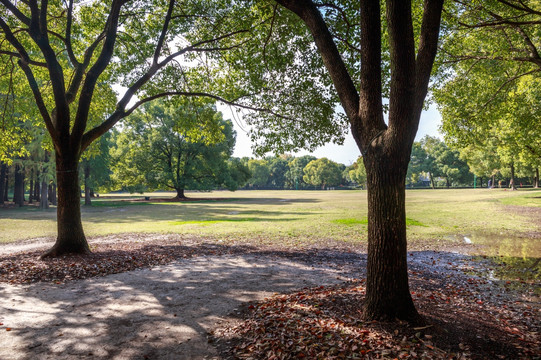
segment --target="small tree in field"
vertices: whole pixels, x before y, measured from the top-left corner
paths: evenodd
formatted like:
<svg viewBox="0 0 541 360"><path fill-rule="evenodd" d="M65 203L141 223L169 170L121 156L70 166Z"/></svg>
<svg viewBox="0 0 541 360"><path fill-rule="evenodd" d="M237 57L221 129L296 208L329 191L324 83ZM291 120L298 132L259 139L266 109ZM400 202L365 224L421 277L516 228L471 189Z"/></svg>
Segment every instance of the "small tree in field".
<svg viewBox="0 0 541 360"><path fill-rule="evenodd" d="M124 188L134 189L138 186L144 186L147 190L170 189L176 191L176 200L185 199L184 189L201 190L209 190L224 186L233 191L245 183L236 184L230 172L239 170L235 167L231 168L229 162L235 143L235 134L231 122L223 119L221 113L217 112L210 102L200 103L184 101L176 106L168 106L161 102L149 104L144 109L133 114L125 123L124 130L117 136L117 147L113 152L115 159L113 167L113 175L117 183Z"/></svg>

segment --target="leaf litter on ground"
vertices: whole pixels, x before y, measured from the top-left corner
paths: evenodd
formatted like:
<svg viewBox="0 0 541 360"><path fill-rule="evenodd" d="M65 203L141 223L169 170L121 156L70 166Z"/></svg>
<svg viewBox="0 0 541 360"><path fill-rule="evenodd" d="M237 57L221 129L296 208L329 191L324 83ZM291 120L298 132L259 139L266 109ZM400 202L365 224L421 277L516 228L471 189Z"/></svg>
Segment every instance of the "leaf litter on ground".
<svg viewBox="0 0 541 360"><path fill-rule="evenodd" d="M481 262L466 258L459 261L449 260L450 253L428 252L410 253L410 284L417 307L430 326L413 328L404 323L365 322L363 318L364 280L358 278L339 285L306 289L289 294L278 294L259 303L247 303L236 325L227 325L216 329L211 336L224 358L245 359L500 359L541 359L541 306L538 298L530 296L529 288L518 289L507 285L508 281L497 283L487 280L479 266ZM136 241L119 239L93 245L93 253L85 256L65 256L53 259L39 260L40 251L29 251L0 255L0 282L20 284L44 281L58 283L122 272L169 263L176 260L197 256L216 256L228 254L256 253L262 256L276 258L288 257L311 264L333 263L349 272L352 266L362 270L366 255L343 249L290 249L243 245L229 245L164 237L161 241L147 242L132 236Z"/></svg>

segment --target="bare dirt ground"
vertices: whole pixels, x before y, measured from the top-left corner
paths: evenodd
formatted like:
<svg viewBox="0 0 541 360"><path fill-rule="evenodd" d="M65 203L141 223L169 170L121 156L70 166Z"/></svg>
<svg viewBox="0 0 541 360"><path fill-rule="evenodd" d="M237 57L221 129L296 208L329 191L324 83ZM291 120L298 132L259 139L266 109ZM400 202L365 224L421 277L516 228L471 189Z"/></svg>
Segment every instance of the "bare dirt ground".
<svg viewBox="0 0 541 360"><path fill-rule="evenodd" d="M216 348L208 342L207 333L221 322L233 318L241 303L263 299L277 292L288 292L305 287L334 284L355 273L351 267L346 270L328 263L312 264L271 253L263 254L251 253L250 249L231 251L211 246L192 248L194 242L159 235L151 236L134 235L91 240L93 248L103 245L126 249L130 243L131 250L122 250L111 256L110 250L105 250L109 261L116 256L122 260L128 252L133 253L133 241L144 237L167 246L165 256L159 246L153 252L158 263L173 252L171 248L177 244L177 260L164 265L73 281L62 272L33 271L29 262L30 272L20 266L15 268L12 262L16 259L18 265L30 260L36 264L40 250L52 245L46 239L1 247L3 269L10 267L12 271L2 274L4 282L0 284L0 293L3 300L0 306L0 359L64 359L85 358L110 359L219 359ZM96 261L85 259L90 265L86 278L115 270L98 257ZM77 267L78 262L70 258L65 266L69 270ZM93 266L104 268L91 272Z"/></svg>
<svg viewBox="0 0 541 360"><path fill-rule="evenodd" d="M195 237L172 235L126 234L90 239L93 254L89 256L39 260L39 254L53 243L47 238L0 246L0 293L3 299L0 312L0 359L219 359L242 358L268 359L295 358L386 358L537 359L541 357L540 337L541 311L538 297L522 281L504 282L484 277L484 264L469 256L447 251L419 251L409 253L411 289L417 305L430 326L416 329L403 324L364 323L361 319L364 284L365 251L324 247L296 250L220 244Z"/></svg>

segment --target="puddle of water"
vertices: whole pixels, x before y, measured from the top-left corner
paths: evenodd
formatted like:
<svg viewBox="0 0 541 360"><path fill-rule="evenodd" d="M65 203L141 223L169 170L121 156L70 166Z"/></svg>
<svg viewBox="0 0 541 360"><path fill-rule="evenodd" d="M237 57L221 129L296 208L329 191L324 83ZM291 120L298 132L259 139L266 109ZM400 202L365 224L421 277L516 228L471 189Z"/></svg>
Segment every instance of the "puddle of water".
<svg viewBox="0 0 541 360"><path fill-rule="evenodd" d="M531 288L531 292L538 296L541 295L541 239L533 237L513 237L512 235L500 233L500 234L479 232L465 235L452 235L447 238L457 240L471 246L466 246L470 255L474 255L477 260L482 262L486 262L486 275L489 280L503 280L506 286L521 288L526 287Z"/></svg>
<svg viewBox="0 0 541 360"><path fill-rule="evenodd" d="M471 249L467 252L471 255L528 258L541 258L541 238L529 237L525 236L515 237L505 234L477 232L476 233L466 234L449 235L444 238L449 240L462 243L466 245L475 245L468 249Z"/></svg>

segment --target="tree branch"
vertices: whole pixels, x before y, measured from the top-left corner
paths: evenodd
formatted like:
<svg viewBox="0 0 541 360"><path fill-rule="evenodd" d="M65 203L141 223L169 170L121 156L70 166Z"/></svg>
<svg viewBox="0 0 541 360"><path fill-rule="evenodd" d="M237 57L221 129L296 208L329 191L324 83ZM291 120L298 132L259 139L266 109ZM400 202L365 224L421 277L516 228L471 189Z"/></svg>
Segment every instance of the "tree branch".
<svg viewBox="0 0 541 360"><path fill-rule="evenodd" d="M325 65L334 84L342 105L348 118L351 122L355 122L359 115L359 94L349 74L342 58L338 50L331 34L321 14L314 3L310 0L276 0L277 3L290 10L303 20L311 33Z"/></svg>
<svg viewBox="0 0 541 360"><path fill-rule="evenodd" d="M267 108L261 108L245 105L237 102L240 98L231 101L216 95L203 92L193 92L171 91L154 95L138 101L129 110L123 110L117 107L117 109L108 119L98 126L90 130L84 135L82 144L82 151L97 138L109 130L120 120L128 116L139 107L144 104L159 98L171 96L207 97L218 101L228 105L244 109L266 113L285 119L294 121L295 119L279 114L272 110Z"/></svg>
<svg viewBox="0 0 541 360"><path fill-rule="evenodd" d="M69 0L66 20L67 20L65 35L65 40L66 48L68 56L74 67L78 67L80 64L75 55L73 49L71 39L72 26L73 16L73 0Z"/></svg>
<svg viewBox="0 0 541 360"><path fill-rule="evenodd" d="M416 62L416 112L416 116L420 116L425 98L428 90L428 85L432 68L437 51L441 16L443 7L443 0L425 0L425 10L423 16L418 52Z"/></svg>
<svg viewBox="0 0 541 360"><path fill-rule="evenodd" d="M30 61L29 57L25 49L12 33L9 27L0 16L0 26L5 35L6 38L19 53L19 65L24 72L26 76L41 115L50 134L54 144L58 144L58 134L51 120L51 118L44 103L43 98L36 80L31 69L29 68Z"/></svg>
<svg viewBox="0 0 541 360"><path fill-rule="evenodd" d="M28 26L30 25L31 19L29 18L20 11L14 4L7 0L0 0L0 4L1 3L18 19L23 23Z"/></svg>
<svg viewBox="0 0 541 360"><path fill-rule="evenodd" d="M0 49L0 54L8 55L14 57L21 59L21 55L18 53L9 51L1 50ZM47 68L47 64L42 62L35 61L30 59L27 59L28 64Z"/></svg>
<svg viewBox="0 0 541 360"><path fill-rule="evenodd" d="M162 29L161 33L159 37L158 42L155 49L153 59L153 63L156 64L158 63L159 55L160 55L167 32L171 18L172 14L174 8L175 0L170 0L168 9Z"/></svg>
<svg viewBox="0 0 541 360"><path fill-rule="evenodd" d="M93 66L89 70L82 86L78 107L73 128L71 135L72 139L82 139L87 123L90 106L97 81L99 77L107 67L112 57L117 34L118 23L121 7L128 0L113 0L110 13L106 23L104 31L105 40L101 52Z"/></svg>

